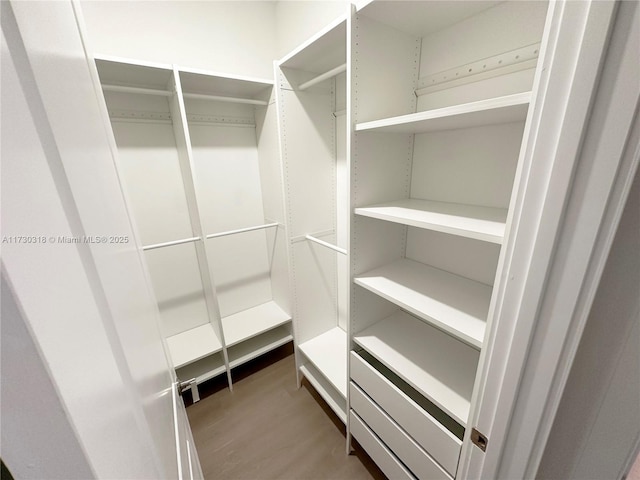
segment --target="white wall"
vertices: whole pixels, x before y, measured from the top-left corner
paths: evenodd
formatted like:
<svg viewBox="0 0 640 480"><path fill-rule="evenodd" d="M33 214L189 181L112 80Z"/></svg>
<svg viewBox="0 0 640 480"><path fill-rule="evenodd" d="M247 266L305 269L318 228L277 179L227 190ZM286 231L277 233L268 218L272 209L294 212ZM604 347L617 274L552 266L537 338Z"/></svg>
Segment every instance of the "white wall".
<svg viewBox="0 0 640 480"><path fill-rule="evenodd" d="M277 59L281 58L336 18L347 13L349 2L340 0L328 1L314 1L295 0L291 1L276 1L276 23L277 31L276 35L277 53Z"/></svg>
<svg viewBox="0 0 640 480"><path fill-rule="evenodd" d="M234 74L266 78L272 78L272 63L276 56L275 13L275 3L270 1L171 1L157 0L105 1L81 0L90 50L98 53L205 69Z"/></svg>

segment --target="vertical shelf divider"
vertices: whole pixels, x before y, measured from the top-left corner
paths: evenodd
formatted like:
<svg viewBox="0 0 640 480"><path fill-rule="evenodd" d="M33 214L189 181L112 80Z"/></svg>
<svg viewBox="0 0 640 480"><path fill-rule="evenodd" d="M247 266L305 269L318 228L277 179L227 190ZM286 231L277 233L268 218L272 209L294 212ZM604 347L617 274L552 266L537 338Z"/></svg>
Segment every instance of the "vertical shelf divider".
<svg viewBox="0 0 640 480"><path fill-rule="evenodd" d="M203 240L195 242L196 253L202 282L209 319L221 342L229 388L233 389L228 353L221 323L221 313L216 295L214 282L210 270L204 241L205 235L197 202L194 179L194 164L185 106L178 69L174 65L173 72L173 85L175 92L170 102L170 106L175 138L177 144L183 183L192 227L194 234Z"/></svg>

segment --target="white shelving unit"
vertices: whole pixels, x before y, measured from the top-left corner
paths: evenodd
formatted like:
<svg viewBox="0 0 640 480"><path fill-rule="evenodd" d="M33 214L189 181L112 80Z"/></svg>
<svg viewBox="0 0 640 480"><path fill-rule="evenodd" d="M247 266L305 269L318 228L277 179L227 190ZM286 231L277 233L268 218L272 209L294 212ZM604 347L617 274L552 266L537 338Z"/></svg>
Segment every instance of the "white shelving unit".
<svg viewBox="0 0 640 480"><path fill-rule="evenodd" d="M353 280L356 284L392 302L400 307L476 348L481 348L486 326L486 322L491 296L491 288L481 283L407 259L402 259L364 273Z"/></svg>
<svg viewBox="0 0 640 480"><path fill-rule="evenodd" d="M398 312L353 336L354 341L400 377L462 425L466 426L470 405L473 384L479 352L461 343L404 312ZM455 369L449 361L451 357L456 359Z"/></svg>
<svg viewBox="0 0 640 480"><path fill-rule="evenodd" d="M361 419L389 451L378 459L378 448L368 452L382 464L406 456L407 451L393 452L406 433L406 419L397 418L376 404L375 397L392 404L408 397L431 416L429 422L445 438L459 438L445 447L426 438L417 440L416 452L423 452L435 466L447 465L438 478L455 478L457 470L454 460L465 454L469 440L468 424L481 354L494 308L494 285L501 281L501 248L510 233L509 212L513 190L518 188L516 174L546 11L546 4L513 2L386 2L373 0L351 16L351 95L353 128L350 136L351 242L350 348L363 354L350 357L361 378L350 378L359 401L350 405L352 418ZM364 434L360 426L352 431L356 439ZM501 32L489 40L486 31Z"/></svg>
<svg viewBox="0 0 640 480"><path fill-rule="evenodd" d="M276 66L277 96L290 251L291 276L294 298L293 304L297 370L299 383L304 376L342 421L347 422L348 284L348 168L346 152L347 140L347 93L346 89L347 63L347 20L343 17L334 22L284 57Z"/></svg>
<svg viewBox="0 0 640 480"><path fill-rule="evenodd" d="M96 60L118 148L124 187L140 233L172 360L180 378L204 381L226 372L231 387L231 369L292 340L291 318L289 314L287 246L283 227L284 219L275 106L269 103L273 90L273 81L99 56Z"/></svg>

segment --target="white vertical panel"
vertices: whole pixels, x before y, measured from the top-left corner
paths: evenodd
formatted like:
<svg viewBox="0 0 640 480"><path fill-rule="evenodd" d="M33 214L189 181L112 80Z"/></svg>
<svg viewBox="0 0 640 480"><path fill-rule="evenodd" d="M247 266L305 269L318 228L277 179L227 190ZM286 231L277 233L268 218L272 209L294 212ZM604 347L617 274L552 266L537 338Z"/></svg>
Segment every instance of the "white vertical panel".
<svg viewBox="0 0 640 480"><path fill-rule="evenodd" d="M8 63L3 51L2 87L2 226L4 235L47 235L47 244L3 246L3 263L51 379L96 478L131 478L172 477L177 473L171 402L167 394L172 378L162 346L157 315L123 197L114 160L115 145L106 133L96 80L87 60L71 3L67 2L2 2L3 45L11 52ZM64 244L49 241L50 237L84 235L128 235L130 243ZM78 477L86 477L86 471L65 457L68 468ZM51 444L59 441L54 424L45 421ZM27 439L36 432L24 430L14 433Z"/></svg>
<svg viewBox="0 0 640 480"><path fill-rule="evenodd" d="M191 147L190 134L187 124L185 104L182 95L179 72L174 68L172 81L169 87L176 92L171 99L170 106L175 137L179 155L182 180L194 234L203 240L194 243L207 310L209 320L221 340L223 340L223 334L220 322L220 311L211 272L208 267L209 263L206 252L204 237L206 233L203 228L201 214L199 208L194 177L194 161ZM231 382L229 373L229 382Z"/></svg>
<svg viewBox="0 0 640 480"><path fill-rule="evenodd" d="M271 277L271 287L273 300L287 312L291 312L291 303L289 287L289 261L287 245L288 240L285 225L285 218L283 188L283 174L278 141L277 118L277 105L272 103L265 108L256 108L256 132L263 199L263 205L265 220L279 222L279 227L265 230L265 236L267 240L267 251L269 258Z"/></svg>
<svg viewBox="0 0 640 480"><path fill-rule="evenodd" d="M510 200L524 126L520 123L507 124L421 134L415 135L413 170L411 181L411 197L425 199L502 208L507 208Z"/></svg>
<svg viewBox="0 0 640 480"><path fill-rule="evenodd" d="M346 152L347 129L346 120L346 115L342 114L336 117L335 125L336 131L336 244L343 248L348 244L349 204L349 176ZM338 324L343 330L347 331L347 299L349 291L348 259L347 255L336 254L337 273L338 317ZM336 85L345 83L342 75L342 82L336 79ZM344 87L336 87L336 90L344 90Z"/></svg>

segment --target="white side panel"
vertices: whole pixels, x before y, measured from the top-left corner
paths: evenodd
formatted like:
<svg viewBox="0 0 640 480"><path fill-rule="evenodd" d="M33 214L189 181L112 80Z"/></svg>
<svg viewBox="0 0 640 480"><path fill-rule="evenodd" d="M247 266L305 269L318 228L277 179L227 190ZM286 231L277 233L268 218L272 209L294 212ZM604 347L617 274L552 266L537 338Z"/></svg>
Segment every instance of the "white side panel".
<svg viewBox="0 0 640 480"><path fill-rule="evenodd" d="M349 205L349 183L348 167L346 155L346 135L347 131L346 120L346 115L337 115L335 124L336 132L336 245L343 248L347 245L348 239ZM347 255L336 255L337 271L338 315L338 324L343 330L347 331L347 300L349 289L348 261ZM336 86L342 82L336 81Z"/></svg>
<svg viewBox="0 0 640 480"><path fill-rule="evenodd" d="M114 160L115 146L107 136L94 76L85 54L71 3L63 2L2 2L2 27L11 61L3 57L2 206L2 235L44 235L48 243L3 245L3 264L38 348L96 478L129 478L174 477L176 473L176 453L169 393L172 378L162 344L157 315L123 197ZM114 235L129 237L129 243L57 244L57 236ZM54 426L49 424L50 443L59 441ZM35 432L24 430L14 433L25 438ZM87 469L77 470L76 475L84 478Z"/></svg>
<svg viewBox="0 0 640 480"><path fill-rule="evenodd" d="M285 220L282 167L278 142L277 119L277 106L272 102L267 108L256 108L256 131L263 201L264 217L266 221L279 223L279 227L266 230L264 234L267 240L267 251L269 258L271 277L271 287L273 300L287 312L291 314L291 305L289 281L289 263L287 247L287 236L285 226Z"/></svg>
<svg viewBox="0 0 640 480"><path fill-rule="evenodd" d="M210 234L263 224L264 218L255 131L251 128L191 124L189 128L194 162L194 178L204 233ZM221 316L227 316L271 300L268 255L265 231L255 231L207 240L206 245L210 268L214 276Z"/></svg>
<svg viewBox="0 0 640 480"><path fill-rule="evenodd" d="M415 136L413 169L411 181L411 197L424 199L501 208L508 207L522 139L523 123L511 123L507 124L420 134Z"/></svg>

